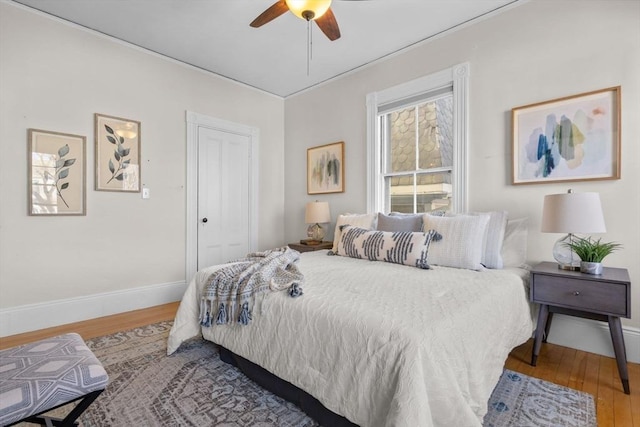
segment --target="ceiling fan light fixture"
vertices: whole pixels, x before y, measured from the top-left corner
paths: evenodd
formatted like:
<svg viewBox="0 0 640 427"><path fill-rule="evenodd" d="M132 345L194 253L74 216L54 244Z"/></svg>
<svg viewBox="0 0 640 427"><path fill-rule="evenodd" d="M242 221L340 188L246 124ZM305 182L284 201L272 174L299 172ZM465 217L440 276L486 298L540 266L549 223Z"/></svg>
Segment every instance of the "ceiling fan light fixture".
<svg viewBox="0 0 640 427"><path fill-rule="evenodd" d="M324 15L329 8L332 0L285 0L288 7L291 12L298 17L307 21L317 19Z"/></svg>

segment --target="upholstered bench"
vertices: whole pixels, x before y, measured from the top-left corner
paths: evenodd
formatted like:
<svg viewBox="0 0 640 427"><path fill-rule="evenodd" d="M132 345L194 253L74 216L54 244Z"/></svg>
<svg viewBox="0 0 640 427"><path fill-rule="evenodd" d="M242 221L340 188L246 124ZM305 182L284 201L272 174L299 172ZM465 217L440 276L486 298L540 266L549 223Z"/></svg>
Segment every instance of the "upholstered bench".
<svg viewBox="0 0 640 427"><path fill-rule="evenodd" d="M78 425L76 420L98 396L105 388L108 382L108 376L102 365L78 334L71 333L0 351L0 426L8 426L23 421L50 426L71 426ZM42 415L43 413L75 401L79 401L63 420Z"/></svg>

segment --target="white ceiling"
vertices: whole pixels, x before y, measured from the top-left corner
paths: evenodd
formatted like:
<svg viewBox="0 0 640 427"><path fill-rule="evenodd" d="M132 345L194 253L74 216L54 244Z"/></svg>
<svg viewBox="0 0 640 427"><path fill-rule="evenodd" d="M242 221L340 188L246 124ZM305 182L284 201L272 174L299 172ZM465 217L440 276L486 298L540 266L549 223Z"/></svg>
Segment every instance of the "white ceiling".
<svg viewBox="0 0 640 427"><path fill-rule="evenodd" d="M307 75L307 23L289 12L259 28L250 28L249 23L276 0L13 0L22 4L197 67L282 97L286 97L379 59L450 29L524 0L334 0L331 7L341 30L341 38L331 43L314 24L312 36L313 44L309 75Z"/></svg>

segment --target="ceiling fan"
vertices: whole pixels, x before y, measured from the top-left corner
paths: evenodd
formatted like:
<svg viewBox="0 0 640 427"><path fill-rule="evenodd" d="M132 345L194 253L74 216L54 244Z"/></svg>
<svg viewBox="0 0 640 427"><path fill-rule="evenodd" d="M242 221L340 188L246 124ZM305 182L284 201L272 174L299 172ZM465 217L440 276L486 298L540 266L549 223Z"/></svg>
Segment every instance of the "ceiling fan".
<svg viewBox="0 0 640 427"><path fill-rule="evenodd" d="M307 21L307 22L314 21L325 35L332 41L336 40L341 36L339 27L330 6L332 0L279 0L268 8L249 24L252 27L257 28L273 20L288 11L290 11L298 17Z"/></svg>

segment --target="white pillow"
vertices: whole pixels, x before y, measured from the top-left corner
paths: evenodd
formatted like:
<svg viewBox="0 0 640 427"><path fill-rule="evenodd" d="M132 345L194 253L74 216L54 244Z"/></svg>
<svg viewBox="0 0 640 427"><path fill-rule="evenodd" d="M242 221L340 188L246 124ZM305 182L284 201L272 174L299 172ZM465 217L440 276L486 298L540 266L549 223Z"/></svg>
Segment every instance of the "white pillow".
<svg viewBox="0 0 640 427"><path fill-rule="evenodd" d="M442 240L431 243L428 262L435 265L475 270L483 270L482 259L484 240L490 218L489 214L476 216L464 215L445 217L438 217L427 214L423 215L423 230L433 229L442 235Z"/></svg>
<svg viewBox="0 0 640 427"><path fill-rule="evenodd" d="M433 230L422 232L401 231L395 232L375 230L368 230L358 227L347 225L342 227L342 232L338 248L338 255L361 259L367 259L371 261L381 261L411 266L423 269L430 269L427 263L429 246L431 242L440 239L440 235Z"/></svg>
<svg viewBox="0 0 640 427"><path fill-rule="evenodd" d="M341 235L340 227L343 225L351 225L370 230L375 228L375 221L378 215L374 214L343 214L338 216L335 227L332 251L333 253L337 253L338 249L338 245Z"/></svg>
<svg viewBox="0 0 640 427"><path fill-rule="evenodd" d="M528 226L528 218L518 218L520 219L508 220L506 227L505 235L501 253L503 260L503 264L504 268L513 267L519 268L526 264L527 250Z"/></svg>
<svg viewBox="0 0 640 427"><path fill-rule="evenodd" d="M501 253L504 238L508 215L508 211L493 211L491 212L471 212L463 214L447 213L446 216L453 216L468 215L472 216L487 215L490 217L486 232L483 241L483 246L482 263L484 267L492 269L499 269L503 268L503 261Z"/></svg>
<svg viewBox="0 0 640 427"><path fill-rule="evenodd" d="M508 213L507 211L495 211L491 212L472 212L468 215L484 215L489 214L490 217L485 236L483 248L482 263L486 268L495 269L499 269L503 268L503 261L501 253L506 229Z"/></svg>

